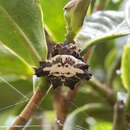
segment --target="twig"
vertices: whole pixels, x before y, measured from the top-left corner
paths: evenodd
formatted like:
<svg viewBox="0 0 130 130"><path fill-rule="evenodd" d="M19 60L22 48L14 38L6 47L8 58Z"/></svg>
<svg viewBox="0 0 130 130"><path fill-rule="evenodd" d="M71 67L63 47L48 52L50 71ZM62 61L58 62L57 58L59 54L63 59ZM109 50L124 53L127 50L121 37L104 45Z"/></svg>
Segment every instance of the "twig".
<svg viewBox="0 0 130 130"><path fill-rule="evenodd" d="M126 130L126 126L125 113L125 105L123 101L117 101L114 108L114 115L113 122L113 126L112 130Z"/></svg>
<svg viewBox="0 0 130 130"><path fill-rule="evenodd" d="M55 88L54 97L54 106L56 111L57 117L57 124L56 127L57 125L57 130L62 130L63 125L61 125L65 123L64 122L66 118L68 112L65 105L65 101L63 95L62 94L61 87L60 87L56 89ZM59 122L60 120L60 123L58 123Z"/></svg>
<svg viewBox="0 0 130 130"><path fill-rule="evenodd" d="M47 92L49 88L48 87L44 88L44 91L40 92L42 91L39 91L35 92L31 99L24 109L23 111L12 125L9 129L10 130L22 130L22 128L24 128L26 124L29 120L33 114L37 109L39 106L39 105L41 102L43 98L44 96L45 98L46 92Z"/></svg>
<svg viewBox="0 0 130 130"><path fill-rule="evenodd" d="M108 87L102 84L97 80L93 77L89 82L90 84L94 89L95 90L97 91L108 100L110 104L114 105L116 101L116 98L112 90Z"/></svg>
<svg viewBox="0 0 130 130"><path fill-rule="evenodd" d="M87 52L85 53L83 57L84 61L87 61L88 64L90 60L95 48L95 46L94 46L90 48L89 48Z"/></svg>
<svg viewBox="0 0 130 130"><path fill-rule="evenodd" d="M69 102L72 102L75 98L78 91L78 90L80 83L80 82L76 84L74 88L74 90L71 90L69 89L64 97L66 102L69 104L71 103Z"/></svg>
<svg viewBox="0 0 130 130"><path fill-rule="evenodd" d="M57 115L57 121L58 121L57 123L57 130L62 130L63 125L69 111L70 105L71 103L74 99L77 93L78 89L79 83L77 83L74 89L75 90L71 90L69 89L67 93L65 94L67 95L63 95L62 90L61 92L61 87L57 88L54 93L54 104ZM60 120L60 123L58 123L59 122Z"/></svg>
<svg viewBox="0 0 130 130"><path fill-rule="evenodd" d="M128 96L126 102L126 112L127 116L126 114L127 118L128 123L129 121L129 127L130 125L130 90L128 90Z"/></svg>

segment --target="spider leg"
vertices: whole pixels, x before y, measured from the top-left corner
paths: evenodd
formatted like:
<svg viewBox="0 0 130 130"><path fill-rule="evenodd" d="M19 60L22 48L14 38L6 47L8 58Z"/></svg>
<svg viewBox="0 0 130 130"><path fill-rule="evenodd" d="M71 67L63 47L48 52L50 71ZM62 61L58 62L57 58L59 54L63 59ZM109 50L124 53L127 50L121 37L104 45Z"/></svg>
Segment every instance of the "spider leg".
<svg viewBox="0 0 130 130"><path fill-rule="evenodd" d="M61 80L57 79L51 79L50 81L52 84L54 89L56 89L58 87L62 86L62 84Z"/></svg>
<svg viewBox="0 0 130 130"><path fill-rule="evenodd" d="M39 69L35 68L35 75L37 75L39 77L43 76L47 76L49 73L48 71L43 71L43 68L37 68Z"/></svg>
<svg viewBox="0 0 130 130"><path fill-rule="evenodd" d="M66 82L64 84L69 87L69 88L73 90L75 86L75 85L79 80L74 77L73 77L70 79L66 80Z"/></svg>
<svg viewBox="0 0 130 130"><path fill-rule="evenodd" d="M91 78L92 74L90 73L86 70L85 70L83 74L79 73L75 74L80 78L82 79L89 80Z"/></svg>
<svg viewBox="0 0 130 130"><path fill-rule="evenodd" d="M45 61L41 61L39 62L40 66L45 67L46 66L46 62Z"/></svg>
<svg viewBox="0 0 130 130"><path fill-rule="evenodd" d="M78 68L83 69L83 70L88 69L89 65L85 64L76 64L74 67Z"/></svg>

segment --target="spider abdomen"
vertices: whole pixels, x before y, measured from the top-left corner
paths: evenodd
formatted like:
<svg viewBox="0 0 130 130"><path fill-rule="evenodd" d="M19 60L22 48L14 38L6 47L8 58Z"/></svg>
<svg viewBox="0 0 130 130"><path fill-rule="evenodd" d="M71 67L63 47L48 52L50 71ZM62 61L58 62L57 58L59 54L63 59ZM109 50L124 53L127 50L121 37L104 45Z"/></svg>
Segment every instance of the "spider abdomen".
<svg viewBox="0 0 130 130"><path fill-rule="evenodd" d="M50 58L50 59L45 62L40 62L40 68L35 70L37 71L35 73L38 77L43 76L48 76L49 79L52 84L53 84L54 88L55 88L63 84L66 85L72 89L73 89L75 84L81 79L84 79L89 80L91 76L91 75L88 71L88 65L84 62L82 60L78 59L71 55L57 55Z"/></svg>

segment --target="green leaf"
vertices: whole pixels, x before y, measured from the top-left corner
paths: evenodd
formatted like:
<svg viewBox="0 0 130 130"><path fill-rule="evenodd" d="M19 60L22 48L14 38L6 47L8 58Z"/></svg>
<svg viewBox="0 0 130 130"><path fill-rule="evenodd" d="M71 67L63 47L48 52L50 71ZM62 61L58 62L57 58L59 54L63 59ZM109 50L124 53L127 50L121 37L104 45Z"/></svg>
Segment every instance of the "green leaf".
<svg viewBox="0 0 130 130"><path fill-rule="evenodd" d="M107 71L108 72L111 67L112 65L113 67L113 62L115 61L118 54L116 53L118 53L116 49L115 48L111 50L108 54L105 59L105 68Z"/></svg>
<svg viewBox="0 0 130 130"><path fill-rule="evenodd" d="M96 43L103 42L101 41L107 40L113 38L124 36L130 34L130 28L129 28L127 23L124 19L124 14L123 12L111 11L100 11L98 12L97 12L88 17L84 23L84 24L81 30L77 36L75 40L76 40L77 44L78 47L82 49L82 54L84 54L88 48Z"/></svg>
<svg viewBox="0 0 130 130"><path fill-rule="evenodd" d="M89 63L91 67L93 73L96 78L102 81L106 79L105 69L104 66L105 68L104 63L105 59L107 54L112 47L108 46L113 44L111 44L100 44L100 46L96 46L94 50L91 58L90 59ZM109 42L110 43L110 41L107 41L107 43ZM105 51L102 51L103 50Z"/></svg>
<svg viewBox="0 0 130 130"><path fill-rule="evenodd" d="M85 120L86 116L86 112L84 107L81 108L76 110L71 114L69 116L65 122L63 130L74 130L78 129L78 126L82 127L84 127L82 128L87 127L86 124Z"/></svg>
<svg viewBox="0 0 130 130"><path fill-rule="evenodd" d="M89 87L88 83L85 83L82 85L81 86L75 99L73 102L74 103L70 106L72 106L71 109L71 110L75 110L76 109L75 105L73 105L74 104L75 104L79 107L83 106L84 104L95 103L99 103L97 102L104 103L107 101L103 98L105 97L103 97L98 93L96 92L98 91L94 91L94 90L90 85Z"/></svg>
<svg viewBox="0 0 130 130"><path fill-rule="evenodd" d="M14 74L20 77L21 76L27 76L27 77L33 74L33 71L31 67L23 58L19 56L9 48L5 45L0 43L0 75L7 75Z"/></svg>
<svg viewBox="0 0 130 130"><path fill-rule="evenodd" d="M87 116L91 116L109 119L112 118L112 112L109 111L111 111L109 107L109 106L102 104L96 104L92 103L94 104L89 104L84 106L77 109L69 115L65 122L63 129L64 130L75 130L79 128L80 126L80 128L84 128L88 127L86 125L86 120Z"/></svg>
<svg viewBox="0 0 130 130"><path fill-rule="evenodd" d="M130 89L130 75L129 77L130 71L130 45L125 45L124 48L122 59L122 77L124 85L127 89Z"/></svg>
<svg viewBox="0 0 130 130"><path fill-rule="evenodd" d="M108 4L106 8L106 10L119 10L121 6L123 1L126 1L124 0L109 0Z"/></svg>
<svg viewBox="0 0 130 130"><path fill-rule="evenodd" d="M64 13L63 9L65 5L69 0L56 0L58 1L52 0L40 0L40 1L42 8L42 9L44 13L44 20L47 27L52 34L53 35L53 39L59 42L63 42L64 40L66 31L65 26Z"/></svg>
<svg viewBox="0 0 130 130"><path fill-rule="evenodd" d="M55 121L56 117L56 115L55 111L46 111L44 114L45 119L49 122L47 123L51 123Z"/></svg>
<svg viewBox="0 0 130 130"><path fill-rule="evenodd" d="M96 121L96 123L95 124L91 126L90 130L111 130L112 128L112 123L110 122L100 121Z"/></svg>
<svg viewBox="0 0 130 130"><path fill-rule="evenodd" d="M7 47L13 51L20 57L24 59L28 64L35 65L40 61L38 60L45 60L47 51L46 46L43 29L42 16L40 8L38 4L35 0L12 0L14 1L6 0L0 0L0 39L1 43L6 45Z"/></svg>
<svg viewBox="0 0 130 130"><path fill-rule="evenodd" d="M83 24L84 19L86 15L90 2L90 0L75 0L71 1L68 3L67 4L64 8L64 14L67 26L66 24L67 33L66 36L66 40L65 40L67 43L72 41L72 43L74 38L81 28Z"/></svg>
<svg viewBox="0 0 130 130"><path fill-rule="evenodd" d="M20 79L16 81L9 81L5 79L7 78L3 77L0 77L0 112L3 112L7 110L10 110L12 108L13 110L15 106L17 108L21 103L21 105L26 103L29 99L31 97L27 95L32 92L32 83L30 81L26 80L22 80ZM16 98L13 97L18 97Z"/></svg>

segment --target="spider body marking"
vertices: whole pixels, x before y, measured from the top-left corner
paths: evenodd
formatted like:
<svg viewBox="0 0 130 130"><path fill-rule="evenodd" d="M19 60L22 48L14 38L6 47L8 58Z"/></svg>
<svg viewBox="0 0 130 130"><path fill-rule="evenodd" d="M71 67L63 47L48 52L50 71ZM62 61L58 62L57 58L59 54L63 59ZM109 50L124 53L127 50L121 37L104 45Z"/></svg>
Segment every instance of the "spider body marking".
<svg viewBox="0 0 130 130"><path fill-rule="evenodd" d="M89 80L91 77L91 73L88 72L88 65L84 62L76 48L73 44L71 45L61 44L63 45L57 45L52 53L52 57L44 62L40 62L40 66L39 68L35 70L35 75L37 75L39 77L44 76L48 76L50 82L52 83L54 89L55 88L60 86L63 84L67 86L72 89L73 89L75 85L80 79L84 79Z"/></svg>

